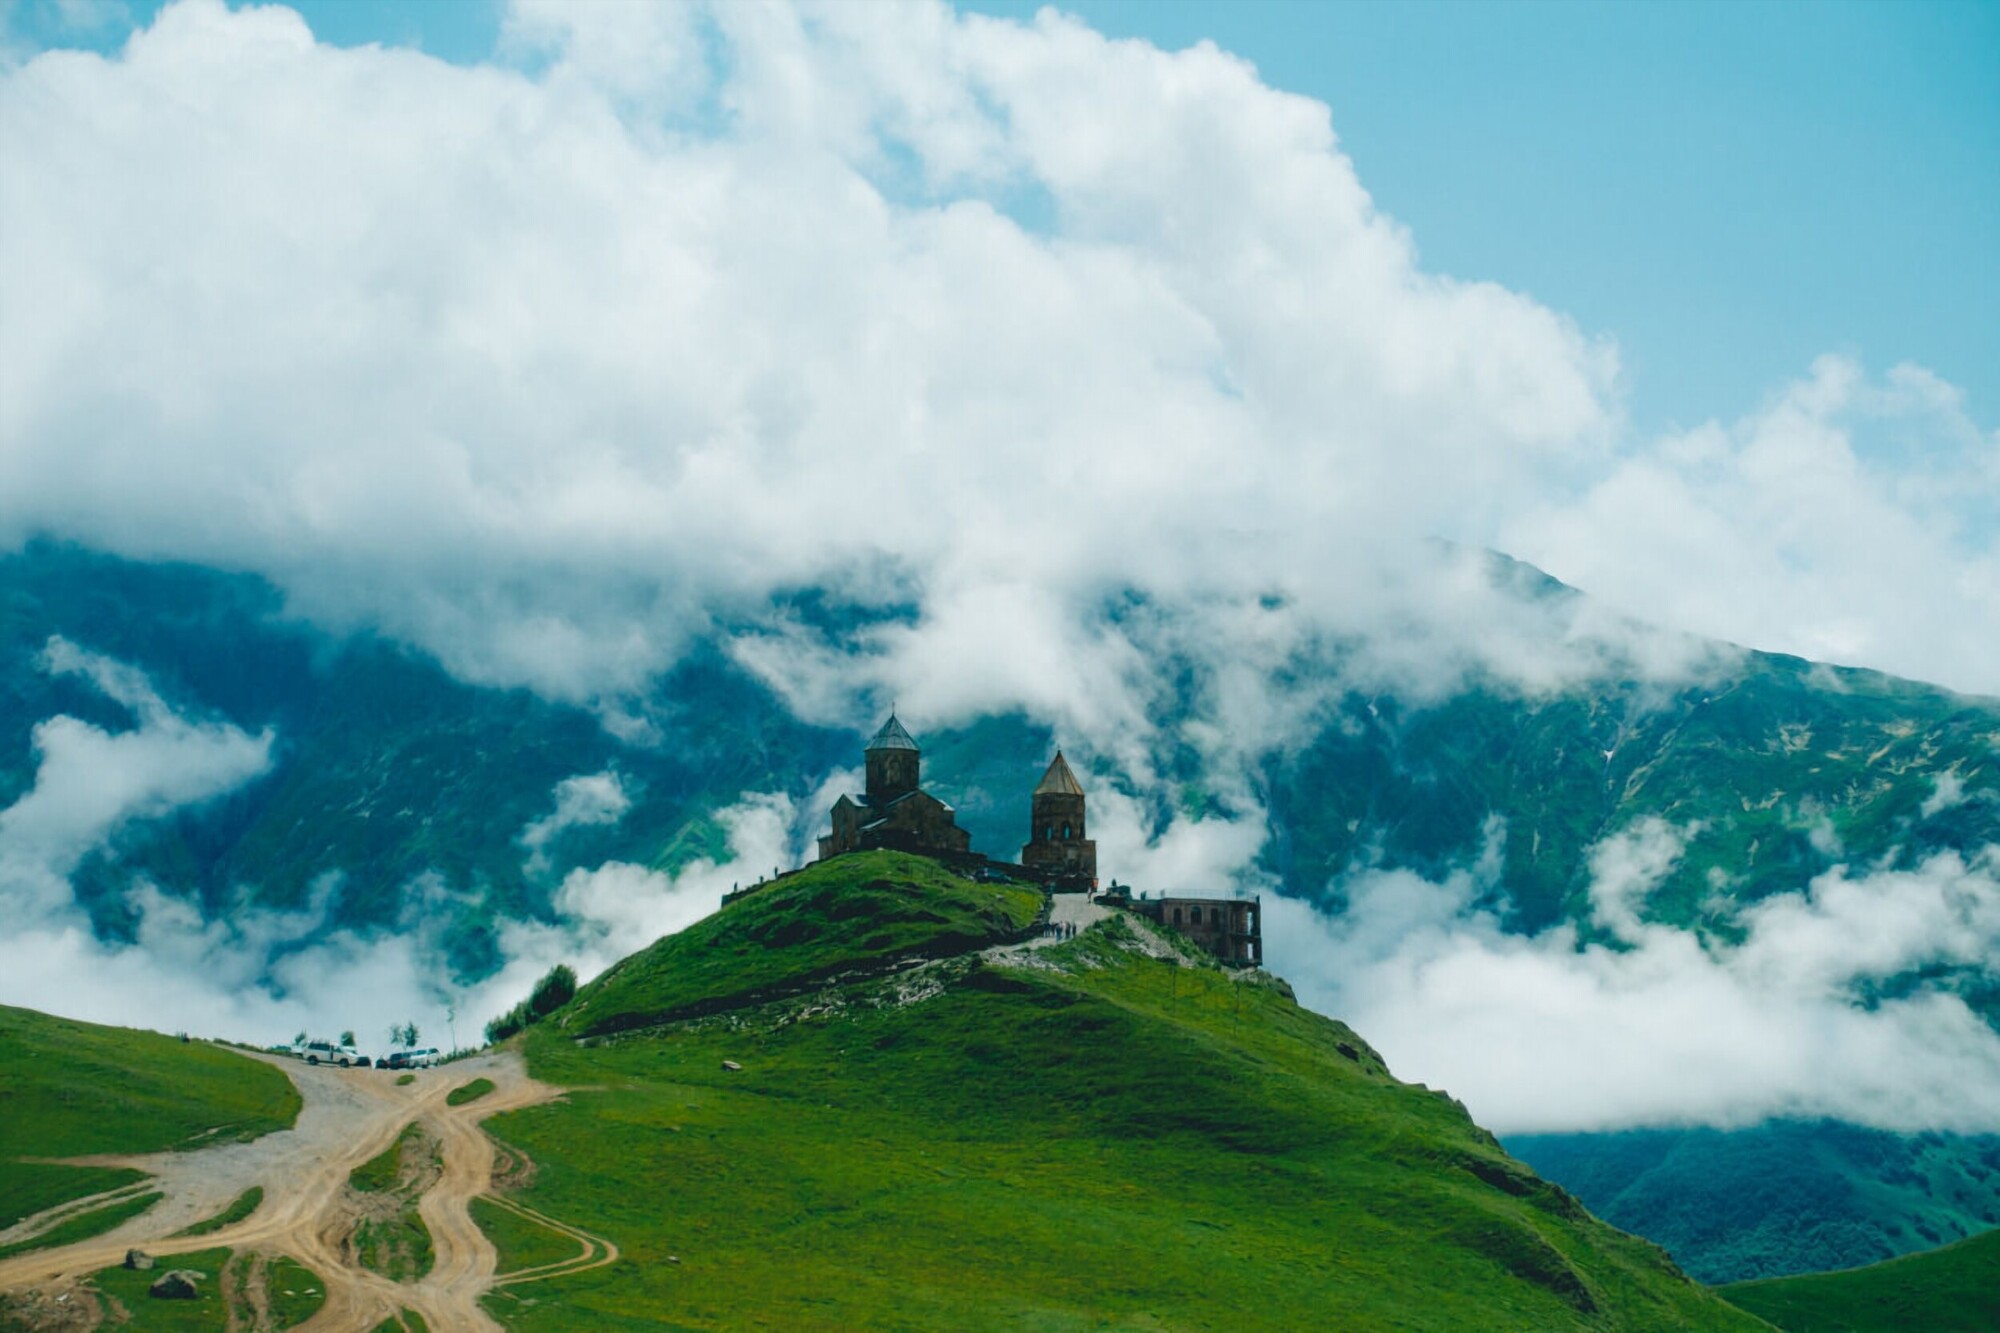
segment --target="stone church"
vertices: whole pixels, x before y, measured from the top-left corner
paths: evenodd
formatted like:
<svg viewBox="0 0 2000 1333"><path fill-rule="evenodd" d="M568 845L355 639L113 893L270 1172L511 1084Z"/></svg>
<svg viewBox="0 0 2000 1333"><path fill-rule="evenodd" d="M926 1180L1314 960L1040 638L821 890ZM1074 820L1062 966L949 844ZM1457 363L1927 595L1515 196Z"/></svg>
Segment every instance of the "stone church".
<svg viewBox="0 0 2000 1333"><path fill-rule="evenodd" d="M920 789L920 746L893 714L865 747L865 791L859 796L843 794L832 808L831 832L819 839L819 860L852 851L882 849L910 852L956 861L972 858L969 833L956 825L953 807Z"/></svg>
<svg viewBox="0 0 2000 1333"><path fill-rule="evenodd" d="M1085 792L1060 750L1032 792L1029 836L1016 865L995 861L972 851L969 832L957 826L954 807L921 789L921 748L893 713L865 746L865 791L860 795L842 794L831 811L831 832L818 839L820 861L854 851L884 849L915 853L943 861L963 873L1039 882L1054 893L1098 893L1096 842L1088 837ZM1170 895L1133 897L1132 890L1114 883L1101 900L1107 905L1133 911L1172 927L1228 965L1261 966L1261 901ZM723 898L726 903L753 889L743 889Z"/></svg>
<svg viewBox="0 0 2000 1333"><path fill-rule="evenodd" d="M832 807L830 833L819 838L819 860L858 850L886 849L917 853L952 863L962 870L986 869L1038 881L1058 891L1090 891L1096 888L1096 844L1087 836L1085 794L1060 750L1032 793L1029 837L1017 866L994 861L971 851L969 832L957 826L954 807L921 789L921 747L893 714L865 747L865 791L858 796L843 794Z"/></svg>

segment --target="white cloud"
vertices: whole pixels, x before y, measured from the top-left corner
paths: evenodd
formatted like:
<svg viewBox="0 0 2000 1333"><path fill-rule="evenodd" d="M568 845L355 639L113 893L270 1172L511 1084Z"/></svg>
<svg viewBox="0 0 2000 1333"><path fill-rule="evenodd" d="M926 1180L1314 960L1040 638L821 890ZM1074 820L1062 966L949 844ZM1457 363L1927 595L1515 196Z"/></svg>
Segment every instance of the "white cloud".
<svg viewBox="0 0 2000 1333"><path fill-rule="evenodd" d="M178 556L264 571L323 622L374 624L438 653L459 674L577 699L636 690L717 619L758 620L774 591L803 586L919 612L871 655L886 686L936 693L939 710L1016 706L1091 717L1110 736L1136 716L1131 648L1094 622L1105 596L1128 589L1226 608L1276 589L1303 615L1339 621L1349 586L1375 580L1388 546L1440 532L1479 539L1494 508L1602 451L1614 421L1612 352L1525 297L1424 274L1406 234L1372 207L1319 104L1264 88L1247 65L1209 47L1176 54L1106 39L1051 12L1024 26L924 6L659 10L641 6L517 6L506 31L532 71L456 68L406 50L324 48L288 12L192 0L166 10L115 59L54 52L4 76L0 275L17 298L2 313L0 540L45 530L138 556ZM1005 211L1031 195L1049 205L1033 228Z"/></svg>
<svg viewBox="0 0 2000 1333"><path fill-rule="evenodd" d="M1356 1025L1405 1078L1447 1087L1495 1131L1528 1133L1681 1124L1744 1125L1775 1116L1830 1117L1902 1131L1935 1128L1984 1133L2000 1129L2000 1036L1942 981L1889 985L1919 968L1995 978L2000 949L2000 847L1972 862L1944 853L1909 871L1839 870L1740 910L1741 941L1732 943L1642 919L1637 907L1678 858L1686 832L1653 821L1604 842L1592 856L1594 920L1611 938L1586 944L1567 925L1531 939L1510 935L1476 902L1493 887L1490 875L1467 870L1439 884L1406 872L1366 872L1348 879L1349 912L1332 921L1293 901L1265 899L1270 964L1296 982L1303 999Z"/></svg>
<svg viewBox="0 0 2000 1333"><path fill-rule="evenodd" d="M53 637L40 658L44 671L82 678L133 714L135 727L114 733L63 715L35 727L36 777L32 788L0 814L0 913L9 928L0 938L0 1003L20 1003L69 1016L270 1043L304 1029L326 1035L350 1027L371 1047L391 1023L411 1021L444 1040L455 1007L461 1039L475 1040L485 1020L513 1005L546 968L567 961L585 976L716 909L725 889L802 859L809 826L824 806L805 811L785 796L752 796L718 815L730 850L722 860L698 860L672 876L617 862L569 874L555 897L556 924L510 924L502 929L508 965L470 986L451 983L441 926L456 917L460 891L430 875L407 886L398 933L366 936L334 925L343 879L335 868L315 880L306 902L290 910L261 906L243 891L216 914L139 876L124 893L136 926L131 944L95 939L68 876L130 822L158 818L228 792L267 771L276 737L184 717L132 666ZM553 812L524 831L522 843L538 856L566 828L617 821L631 804L617 773L575 775L556 785Z"/></svg>
<svg viewBox="0 0 2000 1333"><path fill-rule="evenodd" d="M1425 273L1408 234L1373 207L1320 104L1263 86L1248 65L1208 45L1177 53L1105 38L1050 10L1024 25L934 6L512 6L497 67L458 68L408 50L324 48L290 11L192 0L166 9L114 59L54 51L0 76L0 277L15 296L0 313L1 542L44 530L114 550L259 569L326 624L370 624L431 650L463 677L600 702L606 717L721 620L754 666L819 715L886 690L941 718L1015 707L1109 745L1142 729L1156 649L1104 609L1134 591L1190 623L1176 647L1226 669L1246 620L1295 643L1365 637L1353 667L1435 683L1483 666L1543 687L1586 664L1593 635L1642 667L1656 650L1577 607L1519 616L1417 544L1429 536L1510 545L1647 618L2000 690L1976 631L1993 620L2000 453L1946 384L1906 366L1876 384L1834 359L1752 421L1621 451L1614 348L1516 293ZM859 640L817 644L769 610L772 596L805 586L899 615Z"/></svg>
<svg viewBox="0 0 2000 1333"><path fill-rule="evenodd" d="M1920 807L1920 817L1926 819L1963 803L1967 797L1963 781L1955 769L1937 773L1932 794L1924 799Z"/></svg>
<svg viewBox="0 0 2000 1333"><path fill-rule="evenodd" d="M525 826L516 840L529 852L527 867L531 872L545 871L549 864L548 846L563 832L575 827L608 826L617 824L629 810L632 802L618 773L608 770L597 774L577 775L561 780L553 791L554 808L548 815Z"/></svg>
<svg viewBox="0 0 2000 1333"><path fill-rule="evenodd" d="M1652 619L1754 646L2000 694L2000 673L1992 648L2000 603L2000 435L1980 430L1955 390L1919 368L1901 365L1876 381L1847 359L1826 356L1763 410L1732 426L1710 424L1631 453L1577 498L1533 507L1502 529L1504 544L1585 589Z"/></svg>
<svg viewBox="0 0 2000 1333"><path fill-rule="evenodd" d="M154 818L227 792L267 770L275 737L270 731L254 736L224 723L195 723L170 710L142 674L55 636L46 645L40 664L49 674L81 676L134 715L136 727L114 733L65 714L47 719L35 726L31 739L38 761L34 786L0 814L0 899L16 922L60 911L69 904L68 877L88 854L129 821Z"/></svg>

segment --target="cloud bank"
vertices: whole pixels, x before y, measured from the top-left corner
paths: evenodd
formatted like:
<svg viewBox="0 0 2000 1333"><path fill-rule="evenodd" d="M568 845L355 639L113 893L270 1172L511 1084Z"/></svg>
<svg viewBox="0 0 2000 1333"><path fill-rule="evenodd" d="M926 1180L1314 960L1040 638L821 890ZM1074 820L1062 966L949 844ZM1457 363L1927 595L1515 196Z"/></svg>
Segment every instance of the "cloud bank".
<svg viewBox="0 0 2000 1333"><path fill-rule="evenodd" d="M1771 1117L1829 1117L1896 1130L2000 1131L2000 1035L1968 1006L1961 992L2000 983L2000 846L1971 861L1943 853L1908 871L1838 868L1800 888L1738 909L1739 940L1718 940L1640 918L1644 897L1678 861L1686 831L1652 820L1605 841L1593 852L1590 896L1598 937L1584 942L1570 925L1530 938L1505 933L1493 913L1476 905L1493 889L1498 855L1439 884L1407 872L1368 872L1349 878L1350 909L1333 921L1294 901L1266 899L1268 953L1308 1003L1348 1020L1382 1051L1399 1077L1445 1086L1497 1133L1525 1133L1691 1124L1743 1126Z"/></svg>
<svg viewBox="0 0 2000 1333"><path fill-rule="evenodd" d="M55 638L38 664L50 674L77 676L131 713L132 727L112 732L67 716L50 717L33 732L38 762L34 785L0 815L0 1003L26 1004L80 1018L274 1043L303 1030L327 1036L352 1028L366 1051L380 1046L389 1025L415 1021L432 1042L475 1041L485 1021L514 1004L549 966L567 961L585 976L715 910L723 891L778 864L797 864L819 806L808 813L783 796L755 796L719 815L730 853L721 861L697 860L672 876L619 862L569 873L556 894L554 923L511 923L502 930L507 966L469 986L452 983L441 925L453 917L458 890L428 875L408 886L397 932L365 936L333 924L341 874L331 870L316 882L307 902L294 910L271 909L243 895L215 915L137 875L124 896L137 923L131 943L97 939L68 877L129 822L163 817L224 795L267 772L277 736L193 719L163 700L141 671ZM537 858L565 828L612 822L630 803L615 773L566 778L552 793L553 812L524 831L521 843Z"/></svg>
<svg viewBox="0 0 2000 1333"><path fill-rule="evenodd" d="M1205 44L1176 54L1102 36L1052 10L1019 24L929 6L512 6L495 65L459 68L408 51L322 47L290 11L189 0L166 9L115 58L52 51L0 74L0 276L11 296L0 314L0 542L45 531L129 555L180 557L264 572L323 624L370 624L433 652L463 677L587 701L638 693L699 634L746 635L794 677L809 645L771 601L805 587L890 622L881 634L822 646L867 684L952 711L1009 707L1113 719L1136 708L1130 645L1105 628L1104 600L1139 593L1193 610L1277 597L1296 634L1456 624L1450 575L1407 556L1418 538L1509 544L1645 613L1752 640L1864 658L2000 690L1963 629L1994 608L1993 544L1994 442L1918 370L1875 387L1851 368L1819 371L1767 418L1636 449L1622 442L1615 345L1516 292L1424 271L1413 238L1373 205L1320 104L1265 86L1249 65ZM1800 435L1859 401L1886 431L1913 435L1924 465L1840 472L1841 441ZM1814 502L1810 541L1763 520L1792 497Z"/></svg>
<svg viewBox="0 0 2000 1333"><path fill-rule="evenodd" d="M632 802L618 773L607 771L594 774L573 776L560 782L553 793L554 807L548 815L527 825L517 839L529 854L524 866L531 874L545 871L550 865L550 846L563 833L571 828L616 825L629 810Z"/></svg>

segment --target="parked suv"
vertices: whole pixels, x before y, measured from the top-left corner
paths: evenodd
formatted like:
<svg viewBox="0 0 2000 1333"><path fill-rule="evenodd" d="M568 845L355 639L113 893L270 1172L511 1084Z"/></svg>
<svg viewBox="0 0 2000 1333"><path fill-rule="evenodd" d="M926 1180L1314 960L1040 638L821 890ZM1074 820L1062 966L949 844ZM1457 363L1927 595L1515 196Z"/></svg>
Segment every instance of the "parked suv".
<svg viewBox="0 0 2000 1333"><path fill-rule="evenodd" d="M326 1040L309 1040L293 1047L293 1053L311 1065L330 1064L344 1068L358 1063L360 1058L355 1048L341 1045Z"/></svg>
<svg viewBox="0 0 2000 1333"><path fill-rule="evenodd" d="M435 1048L415 1048L390 1053L379 1062L379 1067L391 1069L411 1069L432 1067L437 1063L438 1053Z"/></svg>

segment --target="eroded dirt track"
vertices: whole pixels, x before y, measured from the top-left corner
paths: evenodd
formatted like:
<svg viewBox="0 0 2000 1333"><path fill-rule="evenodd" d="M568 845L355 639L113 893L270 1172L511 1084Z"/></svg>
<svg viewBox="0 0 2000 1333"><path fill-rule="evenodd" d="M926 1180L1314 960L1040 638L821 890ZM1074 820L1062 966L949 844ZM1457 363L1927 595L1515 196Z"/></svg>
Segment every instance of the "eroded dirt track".
<svg viewBox="0 0 2000 1333"><path fill-rule="evenodd" d="M76 1161L145 1170L164 1199L147 1213L91 1240L0 1261L0 1293L39 1288L56 1294L100 1269L117 1264L133 1246L162 1257L225 1246L288 1254L311 1269L325 1282L327 1301L305 1330L367 1330L405 1310L416 1311L435 1330L494 1330L499 1327L478 1303L495 1282L496 1250L470 1218L469 1201L492 1187L495 1152L479 1123L488 1116L553 1099L559 1091L530 1079L516 1056L499 1053L417 1073L408 1085L386 1070L337 1070L269 1056L299 1087L305 1103L295 1128L258 1139L195 1152L93 1157ZM441 1145L442 1174L418 1201L419 1213L430 1233L436 1262L422 1280L401 1284L352 1263L342 1251L355 1220L346 1189L350 1172L394 1144L406 1126L420 1120ZM172 1238L174 1232L217 1214L253 1185L264 1189L262 1204L245 1220L198 1237ZM495 1090L458 1108L446 1104L450 1091L481 1077L493 1080ZM609 1263L618 1253L608 1242L535 1215L555 1229L601 1249L589 1257Z"/></svg>

